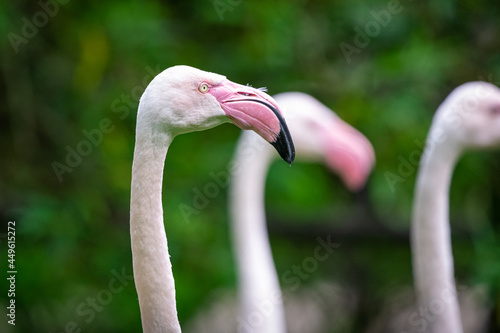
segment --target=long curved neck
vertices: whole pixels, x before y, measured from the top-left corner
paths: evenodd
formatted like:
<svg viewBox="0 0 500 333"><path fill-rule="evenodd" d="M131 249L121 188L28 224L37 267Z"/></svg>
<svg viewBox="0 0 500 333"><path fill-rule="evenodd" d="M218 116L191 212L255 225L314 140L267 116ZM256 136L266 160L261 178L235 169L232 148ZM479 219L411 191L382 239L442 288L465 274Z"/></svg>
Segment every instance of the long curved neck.
<svg viewBox="0 0 500 333"><path fill-rule="evenodd" d="M458 300L456 294L449 219L449 192L452 175L459 153L457 149L441 144L435 143L433 149L426 148L421 160L416 186L412 224L412 245L414 276L422 315L420 323L422 331L436 333L462 333L462 327Z"/></svg>
<svg viewBox="0 0 500 333"><path fill-rule="evenodd" d="M139 299L143 329L144 333L155 332L165 332L172 333L181 331L177 315L175 296L175 288L163 219L162 200L162 183L164 164L167 151L172 139L167 133L146 133L138 120L132 174L131 197L131 216L130 225L134 275L136 287Z"/></svg>
<svg viewBox="0 0 500 333"><path fill-rule="evenodd" d="M264 203L265 181L268 170L273 158L273 151L262 140L252 133L244 132L239 140L234 161L234 172L231 182L229 201L233 238L233 246L236 252L239 281L240 305L241 303L240 316L238 320L238 332L273 333L286 333L284 312L280 286L271 251L266 224Z"/></svg>

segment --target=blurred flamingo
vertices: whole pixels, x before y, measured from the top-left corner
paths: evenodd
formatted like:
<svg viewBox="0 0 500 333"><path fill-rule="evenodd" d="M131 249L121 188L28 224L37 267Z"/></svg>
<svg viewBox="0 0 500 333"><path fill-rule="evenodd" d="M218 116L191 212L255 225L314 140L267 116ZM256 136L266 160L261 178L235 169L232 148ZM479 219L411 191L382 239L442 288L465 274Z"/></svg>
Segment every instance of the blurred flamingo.
<svg viewBox="0 0 500 333"><path fill-rule="evenodd" d="M238 142L233 162L234 172L230 189L229 204L232 223L233 244L236 252L239 282L240 312L238 328L242 332L277 333L286 332L285 316L279 281L274 264L267 232L264 203L265 181L268 170L275 157L272 151L261 144L262 140L252 132L244 131ZM362 134L342 120L328 108L310 95L297 92L289 92L273 96L282 109L293 137L298 157L306 161L318 161L326 164L330 169L339 174L346 186L351 190L359 190L364 184L374 163L374 151L372 145Z"/></svg>
<svg viewBox="0 0 500 333"><path fill-rule="evenodd" d="M469 82L458 87L445 99L436 112L426 142L426 146L421 158L416 184L411 234L414 276L420 309L424 309L428 315L419 319L418 325L421 330L434 333L463 333L454 275L454 268L450 234L449 213L449 191L453 170L460 156L467 150L488 149L500 146L500 88L485 82Z"/></svg>

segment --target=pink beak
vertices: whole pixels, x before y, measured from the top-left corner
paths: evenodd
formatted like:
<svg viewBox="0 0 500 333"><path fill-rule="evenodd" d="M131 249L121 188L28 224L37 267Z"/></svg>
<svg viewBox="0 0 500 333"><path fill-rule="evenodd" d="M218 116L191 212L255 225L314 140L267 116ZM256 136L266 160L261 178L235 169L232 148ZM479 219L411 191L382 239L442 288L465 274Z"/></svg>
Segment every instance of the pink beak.
<svg viewBox="0 0 500 333"><path fill-rule="evenodd" d="M364 185L375 162L375 156L373 148L371 144L365 136L339 118L334 123L330 124L326 127L322 127L318 130L323 137L322 142L326 142L324 148L327 163L329 167L339 174L346 186L352 191L358 190Z"/></svg>
<svg viewBox="0 0 500 333"><path fill-rule="evenodd" d="M215 97L226 114L235 125L245 130L253 130L263 138L274 146L282 158L291 165L295 156L294 145L286 123L275 100L264 91L247 86L240 85L232 82L226 79L218 85L211 87L208 93Z"/></svg>

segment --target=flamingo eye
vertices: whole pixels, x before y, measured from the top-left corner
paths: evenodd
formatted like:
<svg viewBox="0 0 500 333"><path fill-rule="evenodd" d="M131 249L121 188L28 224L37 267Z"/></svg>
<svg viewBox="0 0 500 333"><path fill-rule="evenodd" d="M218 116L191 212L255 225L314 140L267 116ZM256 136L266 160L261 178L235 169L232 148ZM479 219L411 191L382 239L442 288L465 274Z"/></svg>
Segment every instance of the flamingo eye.
<svg viewBox="0 0 500 333"><path fill-rule="evenodd" d="M209 88L209 87L207 83L202 83L199 87L199 91L203 93L204 93L208 92Z"/></svg>

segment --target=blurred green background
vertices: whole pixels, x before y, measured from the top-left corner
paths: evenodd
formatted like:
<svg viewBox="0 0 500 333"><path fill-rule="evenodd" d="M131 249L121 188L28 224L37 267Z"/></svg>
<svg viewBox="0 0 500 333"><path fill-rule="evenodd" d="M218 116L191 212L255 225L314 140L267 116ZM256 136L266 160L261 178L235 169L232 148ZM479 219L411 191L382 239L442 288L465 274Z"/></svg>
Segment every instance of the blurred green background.
<svg viewBox="0 0 500 333"><path fill-rule="evenodd" d="M381 317L385 304L401 291L413 288L408 233L415 176L410 154L420 150L436 107L455 86L474 79L500 83L500 3L491 1L317 1L297 0L259 1L237 0L157 1L18 1L0 2L0 95L0 138L2 146L0 218L1 266L7 271L7 222L16 220L16 327L8 325L5 314L0 322L1 332L138 332L141 326L136 292L133 285L129 231L129 198L137 103L142 92L153 76L169 66L184 64L225 75L232 81L257 87L266 86L271 94L286 91L304 91L319 99L369 138L375 148L377 163L365 190L350 194L337 177L320 165L275 163L270 171L266 197L270 235L279 275L312 254L319 237L329 236L341 246L300 285L299 291L322 281L330 281L358 295L344 332L364 332ZM226 187L200 213L185 220L178 206L192 204L194 193L213 181L209 173L227 169L240 130L230 124L176 138L166 160L163 198L167 233L176 283L179 318L185 326L219 290L235 290L236 278L228 227ZM459 163L454 174L450 206L457 281L465 290L484 285L489 308L490 332L500 331L500 154L492 152L468 153ZM66 164L68 151L80 147L87 154L57 177L53 162ZM104 118L112 125L99 142L84 147L85 133L99 128ZM374 13L395 8L389 20L378 24ZM8 283L1 279L0 304L6 310ZM122 276L119 291L111 293L109 284L116 275ZM388 177L403 173L402 181L390 183Z"/></svg>

